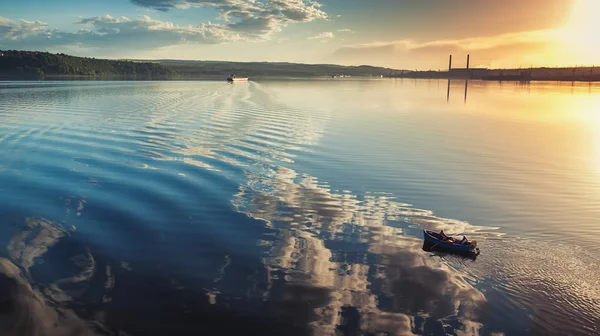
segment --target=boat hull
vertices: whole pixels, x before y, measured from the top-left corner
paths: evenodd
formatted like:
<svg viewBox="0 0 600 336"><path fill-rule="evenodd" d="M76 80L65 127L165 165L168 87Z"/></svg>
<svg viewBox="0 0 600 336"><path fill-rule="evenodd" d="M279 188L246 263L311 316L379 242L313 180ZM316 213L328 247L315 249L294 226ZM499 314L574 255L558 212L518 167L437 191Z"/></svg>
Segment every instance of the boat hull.
<svg viewBox="0 0 600 336"><path fill-rule="evenodd" d="M246 82L250 79L248 78L227 78L227 81L232 82Z"/></svg>
<svg viewBox="0 0 600 336"><path fill-rule="evenodd" d="M423 233L425 242L433 246L439 247L448 250L459 252L471 252L476 253L476 247L472 245L466 245L456 244L448 242L443 241L437 238L437 233L427 230L423 230Z"/></svg>

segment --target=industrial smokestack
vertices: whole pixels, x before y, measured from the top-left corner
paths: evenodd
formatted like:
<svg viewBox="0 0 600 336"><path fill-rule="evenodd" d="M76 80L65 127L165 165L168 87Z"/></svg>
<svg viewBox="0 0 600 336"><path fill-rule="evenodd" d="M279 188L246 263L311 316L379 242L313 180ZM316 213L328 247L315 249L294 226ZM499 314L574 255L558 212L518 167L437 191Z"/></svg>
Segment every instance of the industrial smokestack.
<svg viewBox="0 0 600 336"><path fill-rule="evenodd" d="M452 55L450 55L449 58L449 72L452 68Z"/></svg>
<svg viewBox="0 0 600 336"><path fill-rule="evenodd" d="M470 54L468 54L467 57L466 69L469 69L470 58Z"/></svg>

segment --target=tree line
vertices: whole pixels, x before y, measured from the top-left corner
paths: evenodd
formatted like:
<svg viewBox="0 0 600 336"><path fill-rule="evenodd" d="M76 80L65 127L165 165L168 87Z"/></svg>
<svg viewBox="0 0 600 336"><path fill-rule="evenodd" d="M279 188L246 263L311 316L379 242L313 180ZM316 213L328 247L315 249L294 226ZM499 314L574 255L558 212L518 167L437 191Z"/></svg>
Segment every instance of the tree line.
<svg viewBox="0 0 600 336"><path fill-rule="evenodd" d="M54 54L46 52L7 50L5 51L0 51L0 76L33 77L56 76L85 76L94 77L121 76L131 78L154 79L160 79L171 78L177 75L175 71L157 63L99 59L82 57L77 57L64 54Z"/></svg>

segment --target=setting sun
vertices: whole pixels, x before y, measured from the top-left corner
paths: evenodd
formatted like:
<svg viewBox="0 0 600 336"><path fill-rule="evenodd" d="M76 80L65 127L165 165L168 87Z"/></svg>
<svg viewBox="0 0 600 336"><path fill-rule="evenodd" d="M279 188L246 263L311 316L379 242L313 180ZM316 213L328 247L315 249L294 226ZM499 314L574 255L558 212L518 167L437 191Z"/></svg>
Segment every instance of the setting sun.
<svg viewBox="0 0 600 336"><path fill-rule="evenodd" d="M600 1L594 0L576 0L571 14L566 25L561 31L561 36L576 60L585 64L593 64L598 61L598 56L600 52L600 21L597 14L600 13Z"/></svg>

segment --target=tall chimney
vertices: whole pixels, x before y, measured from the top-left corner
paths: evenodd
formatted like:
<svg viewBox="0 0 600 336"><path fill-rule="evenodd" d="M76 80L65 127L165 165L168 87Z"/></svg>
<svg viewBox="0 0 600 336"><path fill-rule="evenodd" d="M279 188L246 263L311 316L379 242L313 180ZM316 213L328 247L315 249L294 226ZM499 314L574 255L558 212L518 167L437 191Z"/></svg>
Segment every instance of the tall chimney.
<svg viewBox="0 0 600 336"><path fill-rule="evenodd" d="M449 58L449 72L452 68L452 55L450 55Z"/></svg>
<svg viewBox="0 0 600 336"><path fill-rule="evenodd" d="M467 57L466 69L469 69L470 58L470 54L468 54Z"/></svg>

